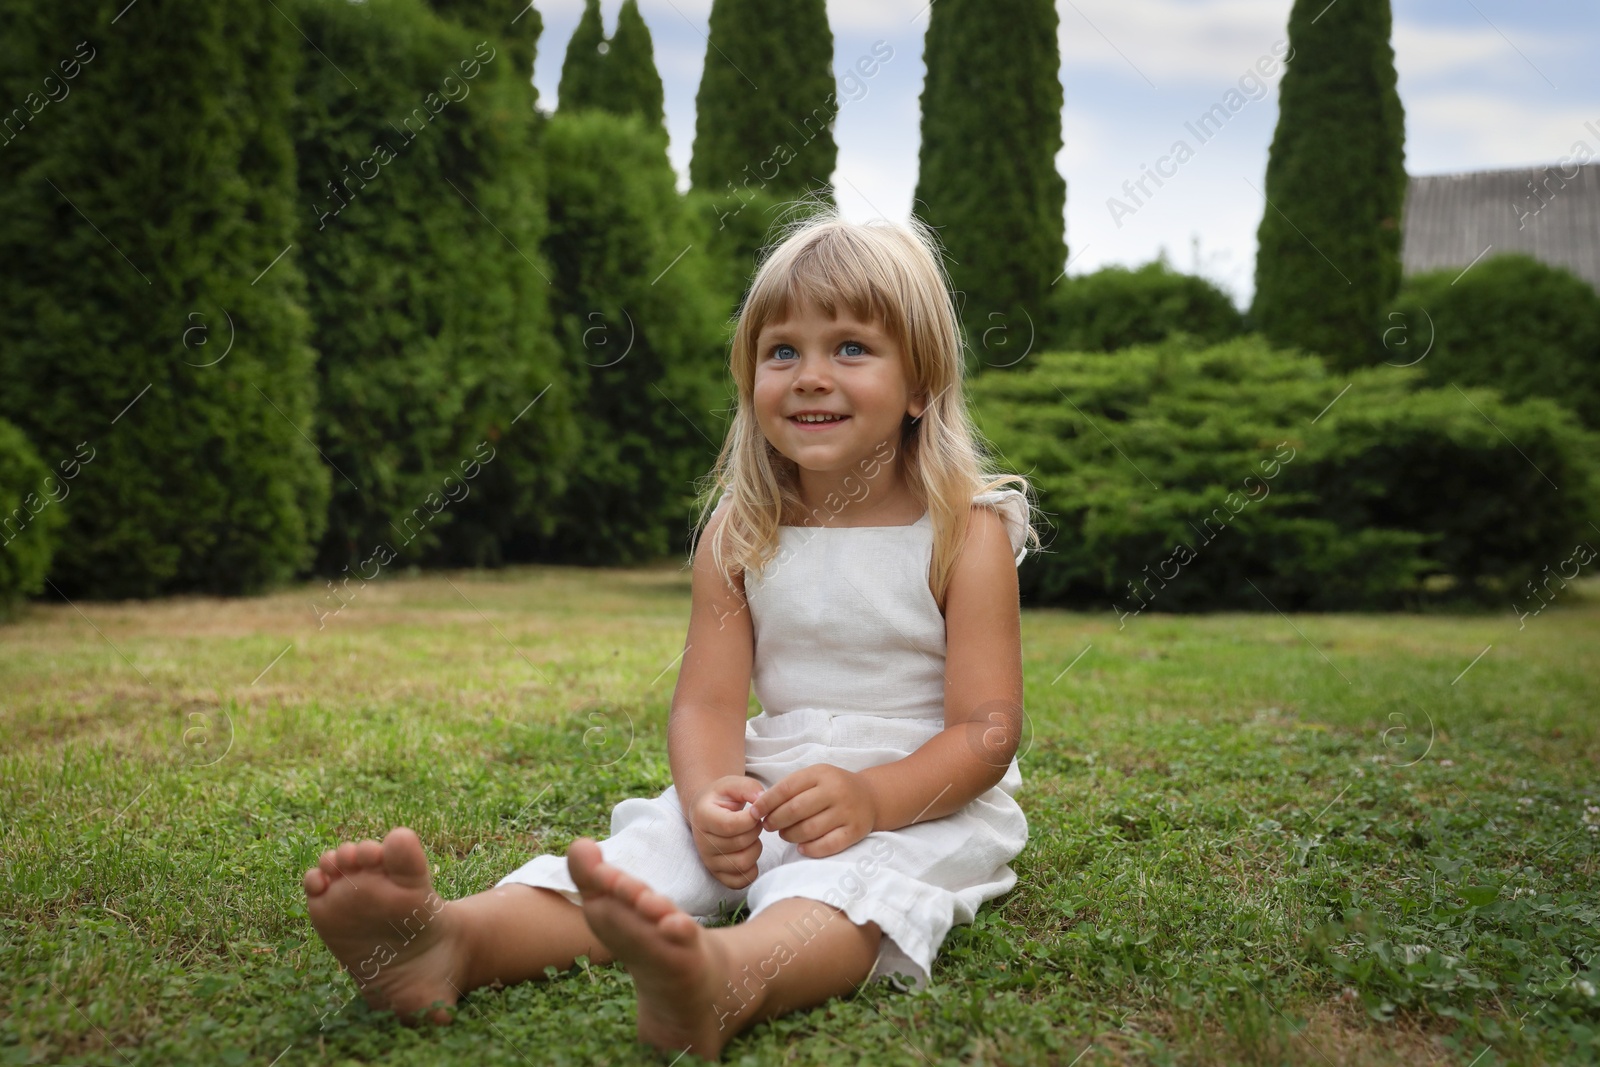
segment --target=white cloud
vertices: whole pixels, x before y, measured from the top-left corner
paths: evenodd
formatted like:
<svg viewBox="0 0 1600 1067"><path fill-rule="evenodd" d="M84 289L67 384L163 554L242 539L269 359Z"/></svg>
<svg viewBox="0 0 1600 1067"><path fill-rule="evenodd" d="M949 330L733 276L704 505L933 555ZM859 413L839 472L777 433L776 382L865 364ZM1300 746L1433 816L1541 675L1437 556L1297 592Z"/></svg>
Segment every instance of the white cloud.
<svg viewBox="0 0 1600 1067"><path fill-rule="evenodd" d="M833 32L899 34L913 31L920 37L928 25L930 0L830 0L827 13Z"/></svg>
<svg viewBox="0 0 1600 1067"><path fill-rule="evenodd" d="M1443 26L1396 20L1393 35L1397 69L1402 79L1427 79L1460 72L1481 75L1488 68L1499 69L1521 61L1506 41L1488 23L1477 26Z"/></svg>
<svg viewBox="0 0 1600 1067"><path fill-rule="evenodd" d="M1171 85L1232 79L1285 36L1290 0L1060 0L1060 45L1064 66L1076 70L1089 68L1142 77L1163 90Z"/></svg>
<svg viewBox="0 0 1600 1067"><path fill-rule="evenodd" d="M1600 104L1586 111L1571 107L1548 107L1531 100L1518 100L1482 90L1450 90L1414 93L1406 102L1407 144L1407 171L1414 174L1502 168L1555 162L1569 153L1575 140L1583 139L1593 147L1600 147L1600 140L1584 127L1586 120L1600 127Z"/></svg>

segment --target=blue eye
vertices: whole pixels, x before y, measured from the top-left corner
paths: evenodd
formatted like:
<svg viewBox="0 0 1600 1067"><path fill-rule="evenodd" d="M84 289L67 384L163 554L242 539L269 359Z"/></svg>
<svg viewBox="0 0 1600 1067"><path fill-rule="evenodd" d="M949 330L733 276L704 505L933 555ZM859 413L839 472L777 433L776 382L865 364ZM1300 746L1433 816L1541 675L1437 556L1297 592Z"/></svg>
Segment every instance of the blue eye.
<svg viewBox="0 0 1600 1067"><path fill-rule="evenodd" d="M843 355L854 357L860 357L868 354L866 347L863 343L850 340L846 340L839 346ZM798 354L792 345L785 343L779 343L772 348L771 355L774 360L781 361L789 361L781 355L786 350ZM858 349L860 351L844 351L850 348Z"/></svg>

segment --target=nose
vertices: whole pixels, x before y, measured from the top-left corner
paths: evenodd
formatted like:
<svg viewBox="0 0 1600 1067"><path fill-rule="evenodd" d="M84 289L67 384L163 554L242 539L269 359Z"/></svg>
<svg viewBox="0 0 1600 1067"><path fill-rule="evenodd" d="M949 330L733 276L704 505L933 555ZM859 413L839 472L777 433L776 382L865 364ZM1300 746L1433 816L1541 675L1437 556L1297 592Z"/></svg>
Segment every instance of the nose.
<svg viewBox="0 0 1600 1067"><path fill-rule="evenodd" d="M824 390L831 388L831 364L827 355L823 353L801 353L800 364L795 376L794 385L797 392Z"/></svg>

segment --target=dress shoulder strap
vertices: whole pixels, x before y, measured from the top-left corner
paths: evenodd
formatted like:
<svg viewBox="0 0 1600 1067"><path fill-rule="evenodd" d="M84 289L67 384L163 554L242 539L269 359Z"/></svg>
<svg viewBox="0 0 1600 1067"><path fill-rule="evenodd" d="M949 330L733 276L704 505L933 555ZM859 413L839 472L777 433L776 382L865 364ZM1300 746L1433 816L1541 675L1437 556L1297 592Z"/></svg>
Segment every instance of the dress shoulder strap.
<svg viewBox="0 0 1600 1067"><path fill-rule="evenodd" d="M1029 510L1027 500L1022 492L1013 488L1000 488L976 494L973 499L974 504L987 506L998 512L1004 523L1015 557L1015 562L1019 567L1027 552L1026 546Z"/></svg>

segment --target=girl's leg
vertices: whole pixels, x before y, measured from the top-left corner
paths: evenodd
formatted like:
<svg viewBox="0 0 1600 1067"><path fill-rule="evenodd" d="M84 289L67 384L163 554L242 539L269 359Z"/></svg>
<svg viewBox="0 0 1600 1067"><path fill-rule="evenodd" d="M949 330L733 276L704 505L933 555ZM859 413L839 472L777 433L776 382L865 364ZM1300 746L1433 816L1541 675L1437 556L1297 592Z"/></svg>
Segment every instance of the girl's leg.
<svg viewBox="0 0 1600 1067"><path fill-rule="evenodd" d="M567 852L570 871L583 896L587 923L634 977L638 1000L639 1038L666 1051L689 1051L715 1060L732 1036L761 1020L809 1006L855 990L871 972L882 936L876 924L853 925L840 911L817 901L799 898L780 900L746 923L707 931L668 899L602 859L597 843L580 837Z"/></svg>
<svg viewBox="0 0 1600 1067"><path fill-rule="evenodd" d="M420 840L403 826L390 831L383 841L347 842L322 854L318 865L303 876L309 914L315 929L342 965L352 973L369 1005L408 1016L439 1003L450 1005L472 988L544 977L544 967L568 968L579 954L601 963L612 959L610 951L590 930L582 909L554 891L512 884L453 901L445 901L436 895ZM448 1022L448 1012L431 1011L428 1018Z"/></svg>

